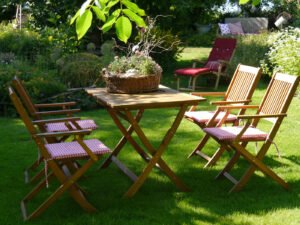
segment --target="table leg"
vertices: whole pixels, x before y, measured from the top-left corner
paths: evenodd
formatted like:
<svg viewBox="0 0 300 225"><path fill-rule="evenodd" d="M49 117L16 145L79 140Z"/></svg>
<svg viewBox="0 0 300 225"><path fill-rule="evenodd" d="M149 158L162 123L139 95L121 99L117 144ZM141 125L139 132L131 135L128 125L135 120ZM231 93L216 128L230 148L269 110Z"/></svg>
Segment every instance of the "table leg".
<svg viewBox="0 0 300 225"><path fill-rule="evenodd" d="M127 142L126 135L131 135L131 134L134 130L133 126L131 124L127 129L125 134L122 132L124 136L121 138L119 142L116 146L113 151L110 155L104 162L100 167L101 168L107 168L113 160L111 159L117 156L126 143ZM108 110L108 111L116 124L120 130L120 126L123 126L117 117L115 112L111 110ZM138 123L142 117L144 110L139 110L136 114L135 117L135 119ZM124 129L126 128L121 128Z"/></svg>
<svg viewBox="0 0 300 225"><path fill-rule="evenodd" d="M175 133L182 119L187 108L187 105L182 105L171 127L166 134L157 150L153 147L137 122L132 115L130 111L125 110L128 120L133 127L139 138L147 149L153 156L147 165L144 170L138 178L125 194L126 197L131 197L137 192L144 182L152 170L156 163L158 163L162 169L181 191L186 191L190 190L187 187L174 173L161 158L162 155ZM130 139L133 137L129 137Z"/></svg>

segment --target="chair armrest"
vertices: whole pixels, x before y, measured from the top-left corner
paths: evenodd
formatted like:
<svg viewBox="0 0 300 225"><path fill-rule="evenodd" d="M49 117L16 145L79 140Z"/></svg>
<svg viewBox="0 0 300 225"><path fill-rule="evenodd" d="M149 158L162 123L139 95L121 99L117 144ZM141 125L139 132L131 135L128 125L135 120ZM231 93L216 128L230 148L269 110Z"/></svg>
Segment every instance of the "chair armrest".
<svg viewBox="0 0 300 225"><path fill-rule="evenodd" d="M249 119L264 118L279 117L286 117L287 115L286 113L283 113L279 114L270 114L254 115L241 115L236 118L240 119Z"/></svg>
<svg viewBox="0 0 300 225"><path fill-rule="evenodd" d="M218 106L218 109L220 110L224 110L239 109L256 109L260 107L257 105L231 105L229 106Z"/></svg>
<svg viewBox="0 0 300 225"><path fill-rule="evenodd" d="M250 100L242 100L240 101L214 101L209 104L214 105L225 105L236 104L249 103L252 101Z"/></svg>
<svg viewBox="0 0 300 225"><path fill-rule="evenodd" d="M193 59L192 61L193 61L192 67L195 68L196 68L197 64L197 63L204 64L205 62L205 61L197 59Z"/></svg>
<svg viewBox="0 0 300 225"><path fill-rule="evenodd" d="M202 97L209 96L225 96L226 93L224 92L192 92L191 95L200 96L204 96Z"/></svg>
<svg viewBox="0 0 300 225"><path fill-rule="evenodd" d="M40 120L36 120L32 121L34 125L35 124L41 124L50 123L65 122L72 121L70 122L80 120L80 117L69 117L67 118L60 118L52 119Z"/></svg>
<svg viewBox="0 0 300 225"><path fill-rule="evenodd" d="M55 115L70 114L76 113L80 111L80 109L69 109L67 110L63 110L47 111L36 112L33 114L38 115Z"/></svg>
<svg viewBox="0 0 300 225"><path fill-rule="evenodd" d="M77 135L87 135L91 133L93 131L89 129L85 129L87 130L76 130L72 131L58 132L50 132L40 133L33 135L33 136L41 138L52 137L66 136Z"/></svg>
<svg viewBox="0 0 300 225"><path fill-rule="evenodd" d="M230 62L226 60L218 60L219 63L223 64L227 64L227 66Z"/></svg>
<svg viewBox="0 0 300 225"><path fill-rule="evenodd" d="M76 102L63 102L59 103L54 103L38 104L34 104L35 107L40 108L45 108L60 107L65 107L72 106L76 105Z"/></svg>

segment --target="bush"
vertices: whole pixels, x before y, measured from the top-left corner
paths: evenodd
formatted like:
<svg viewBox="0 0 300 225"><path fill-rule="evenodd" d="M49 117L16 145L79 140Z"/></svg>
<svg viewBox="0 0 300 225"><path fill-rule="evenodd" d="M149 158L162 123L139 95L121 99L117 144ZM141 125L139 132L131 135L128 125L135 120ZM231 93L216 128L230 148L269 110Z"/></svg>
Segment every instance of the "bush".
<svg viewBox="0 0 300 225"><path fill-rule="evenodd" d="M265 55L268 51L269 47L269 45L267 41L270 34L268 33L263 33L259 34L252 35L238 36L237 39L237 46L233 57L227 72L229 74L228 75L232 76L236 68L239 63L251 66L260 67L261 62L264 58L265 60Z"/></svg>
<svg viewBox="0 0 300 225"><path fill-rule="evenodd" d="M61 83L55 79L55 75L54 71L45 71L41 69L24 62L16 60L9 64L0 64L0 115L11 115L15 114L14 108L11 104L7 91L8 85L11 85L11 81L15 75L25 82L25 85L29 90L31 97L37 102L49 97L67 89Z"/></svg>
<svg viewBox="0 0 300 225"><path fill-rule="evenodd" d="M101 75L101 71L103 67L101 60L101 58L95 55L87 53L78 53L72 54L60 58L57 62L61 79L68 87L86 87L92 85L97 78Z"/></svg>
<svg viewBox="0 0 300 225"><path fill-rule="evenodd" d="M265 73L272 75L274 71L279 71L300 76L300 28L288 27L282 31L278 32L273 35L269 37L269 42L271 46L269 50L266 55L266 58L262 64Z"/></svg>
<svg viewBox="0 0 300 225"><path fill-rule="evenodd" d="M66 91L66 86L61 83L55 79L48 76L37 76L39 77L35 77L27 82L25 82L26 87L30 96L36 101L40 100L42 101L59 93Z"/></svg>
<svg viewBox="0 0 300 225"><path fill-rule="evenodd" d="M12 53L27 60L34 61L37 55L41 53L45 54L47 51L47 41L43 40L38 33L26 29L18 30L13 28L11 24L6 25L2 22L0 25L0 48L2 53Z"/></svg>

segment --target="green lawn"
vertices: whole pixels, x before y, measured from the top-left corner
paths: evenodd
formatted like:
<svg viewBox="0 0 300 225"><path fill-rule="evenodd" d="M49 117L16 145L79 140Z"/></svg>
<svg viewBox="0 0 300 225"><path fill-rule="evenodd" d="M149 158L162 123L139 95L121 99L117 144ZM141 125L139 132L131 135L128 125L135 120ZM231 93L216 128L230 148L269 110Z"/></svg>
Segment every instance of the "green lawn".
<svg viewBox="0 0 300 225"><path fill-rule="evenodd" d="M155 168L138 193L132 199L126 199L122 197L132 182L113 165L106 169L98 171L97 167L93 167L84 179L80 180L80 184L88 194L88 199L98 208L99 212L94 214L86 214L66 193L43 214L38 218L24 224L62 224L66 225L81 224L101 224L105 225L116 224L221 224L229 225L236 224L300 224L300 141L298 137L300 121L300 97L295 97L275 140L281 152L282 158L279 158L273 145L264 161L291 185L291 191L287 191L272 180L257 172L243 190L239 193L227 194L232 185L228 180L213 180L229 158L229 154L225 154L215 167L211 169L203 169L204 161L197 157L186 159L204 133L196 126L184 119L163 157L175 172L193 191L186 193L179 192L170 180ZM0 224L7 225L23 224L19 203L26 193L32 189L32 185L24 184L23 177L23 169L37 158L37 148L30 139L20 119L0 118L0 175L1 179L0 188ZM148 110L140 123L149 137L152 141L157 146L162 135L166 132L173 120L177 111L172 108L162 110ZM121 136L105 109L100 109L80 113L81 118L92 118L99 124L100 128L87 138L99 138L109 147L113 148ZM127 144L125 149L120 153L120 159L131 169L137 173L143 169L145 164ZM57 187L57 183L52 182L48 190L43 191L29 206L30 210L39 204L47 195ZM266 87L265 83L261 82L254 95L254 104L259 103ZM234 175L241 175L247 167L247 162L241 160L234 171ZM217 146L212 140L205 148L206 152L213 153ZM211 107L207 103L199 105L201 110ZM172 74L166 74L164 79L173 79ZM254 145L250 145L252 149L254 152Z"/></svg>

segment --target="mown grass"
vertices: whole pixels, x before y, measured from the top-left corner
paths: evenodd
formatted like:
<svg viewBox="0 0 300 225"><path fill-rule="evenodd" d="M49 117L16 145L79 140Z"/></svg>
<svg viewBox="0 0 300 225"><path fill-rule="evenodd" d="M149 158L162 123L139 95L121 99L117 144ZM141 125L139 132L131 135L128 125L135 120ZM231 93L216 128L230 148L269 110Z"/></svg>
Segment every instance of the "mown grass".
<svg viewBox="0 0 300 225"><path fill-rule="evenodd" d="M186 158L204 134L197 126L185 120L181 124L163 157L164 159L180 178L191 188L191 192L183 193L178 191L172 182L158 170L154 169L138 193L131 199L122 198L132 182L113 165L106 169L98 171L96 166L88 171L86 178L80 180L80 184L88 194L88 199L98 208L99 212L92 214L85 213L66 193L44 213L40 217L24 224L59 224L63 225L74 224L131 224L225 224L300 224L300 156L299 123L300 97L295 97L289 110L288 116L284 121L276 137L275 141L281 152L282 158L278 158L276 149L272 145L264 162L290 184L292 190L286 191L272 180L257 171L243 190L239 193L227 194L232 185L228 180L213 180L229 158L230 154L225 154L214 168L208 169L203 169L204 161L196 157L190 159ZM32 189L33 185L24 183L22 170L37 158L37 148L31 140L23 124L19 119L5 118L0 118L0 175L1 179L0 188L0 224L23 224L19 204L22 198ZM161 138L168 129L177 113L177 109L157 109L147 111L141 122L142 127L155 146L159 145ZM112 149L122 136L105 110L101 108L96 110L80 113L81 118L92 118L99 124L100 128L87 138L99 138ZM146 166L128 144L120 154L120 159L131 169L138 173ZM29 210L36 206L58 186L57 182L51 182L49 189L45 190L29 205ZM267 83L261 82L254 95L253 101L256 105L264 94ZM242 159L233 172L237 175L241 175L249 164ZM210 141L204 150L208 153L213 153L217 146L216 142ZM198 106L202 109L212 108L206 102ZM173 79L172 74L167 74L165 78ZM250 145L252 152L255 145ZM223 86L219 89L227 89Z"/></svg>

